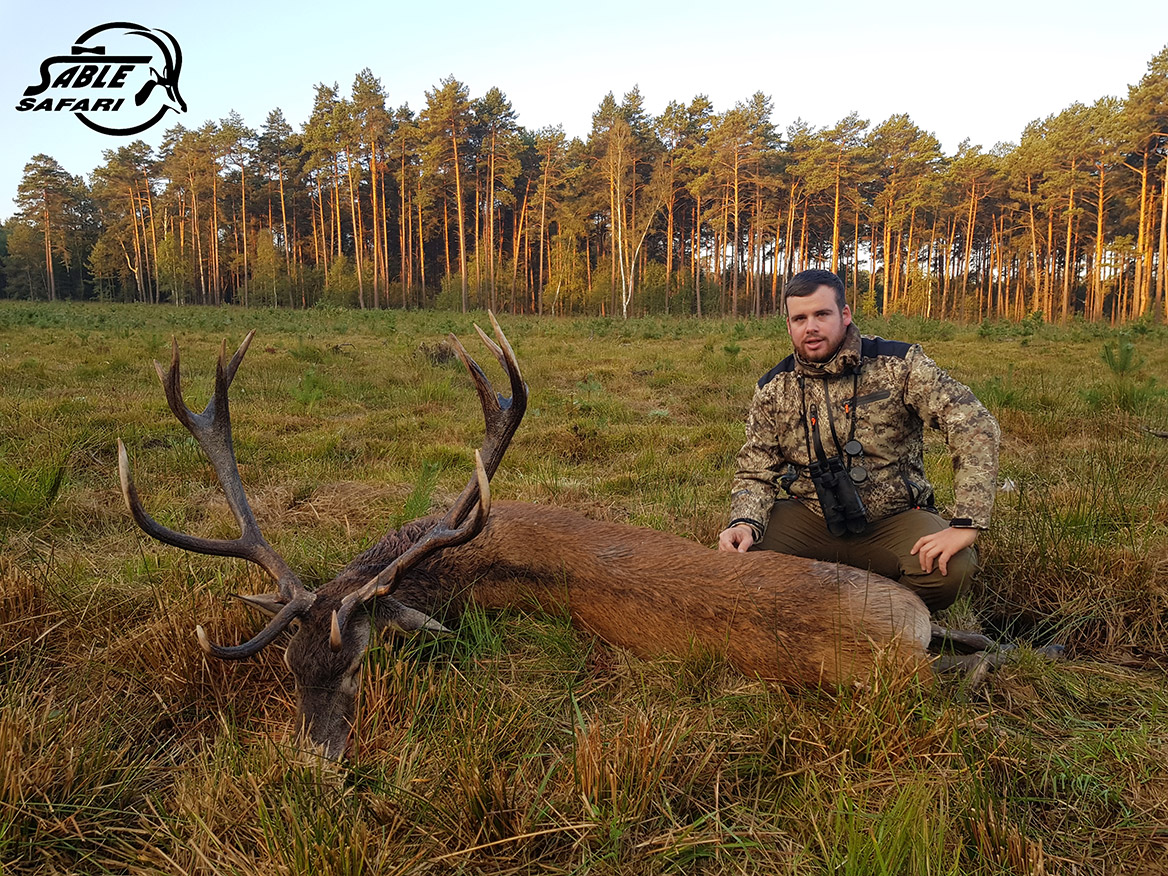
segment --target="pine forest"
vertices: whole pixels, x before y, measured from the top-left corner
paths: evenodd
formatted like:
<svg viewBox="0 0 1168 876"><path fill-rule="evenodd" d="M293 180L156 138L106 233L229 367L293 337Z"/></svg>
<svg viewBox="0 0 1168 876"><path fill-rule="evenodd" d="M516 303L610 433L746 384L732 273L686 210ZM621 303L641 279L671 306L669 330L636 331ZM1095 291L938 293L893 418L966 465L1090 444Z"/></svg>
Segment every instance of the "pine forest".
<svg viewBox="0 0 1168 876"><path fill-rule="evenodd" d="M291 307L483 308L538 314L759 316L779 309L784 279L807 267L825 267L844 277L854 310L972 322L1040 316L1048 322L1166 320L1168 298L1168 51L1165 46L1126 95L1068 107L1029 124L1016 142L987 148L964 141L953 156L906 114L874 122L855 112L824 128L800 119L779 130L772 99L760 91L721 112L703 95L650 114L638 89L599 101L587 139L569 138L560 126L525 130L506 94L494 87L477 99L453 76L426 92L422 110L390 106L384 85L368 68L355 76L348 97L335 85L317 85L312 113L299 132L274 108L257 130L238 114L194 128L170 127L157 152L140 139L107 151L86 181L43 153L28 161L16 196L18 212L0 230L0 297Z"/></svg>

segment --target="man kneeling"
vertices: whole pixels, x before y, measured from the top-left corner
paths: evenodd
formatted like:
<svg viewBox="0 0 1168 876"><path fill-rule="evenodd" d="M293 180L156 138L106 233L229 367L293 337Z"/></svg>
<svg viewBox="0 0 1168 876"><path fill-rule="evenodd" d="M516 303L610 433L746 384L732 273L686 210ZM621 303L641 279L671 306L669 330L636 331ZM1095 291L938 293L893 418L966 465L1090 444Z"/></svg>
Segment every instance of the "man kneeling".
<svg viewBox="0 0 1168 876"><path fill-rule="evenodd" d="M809 269L790 279L783 293L793 352L758 381L732 488L731 523L719 536L721 551L771 550L862 567L905 584L920 596L931 611L944 609L970 587L977 562L974 544L979 531L988 527L995 495L1000 432L997 422L968 388L945 373L916 345L860 335L853 323L840 278L828 271ZM955 516L947 521L936 513L933 488L924 475L923 424L942 432L954 462Z"/></svg>

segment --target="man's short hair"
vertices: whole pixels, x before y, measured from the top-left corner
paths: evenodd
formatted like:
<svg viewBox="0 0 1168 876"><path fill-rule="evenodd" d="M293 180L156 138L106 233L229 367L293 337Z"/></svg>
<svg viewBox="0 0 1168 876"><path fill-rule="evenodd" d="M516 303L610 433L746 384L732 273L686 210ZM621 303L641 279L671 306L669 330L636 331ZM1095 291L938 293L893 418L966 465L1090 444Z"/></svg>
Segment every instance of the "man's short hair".
<svg viewBox="0 0 1168 876"><path fill-rule="evenodd" d="M837 306L841 313L846 304L845 289L843 282L837 275L827 270L817 269L803 270L791 278L784 287L783 295L784 305L789 297L804 297L812 295L822 286L828 286L834 290Z"/></svg>

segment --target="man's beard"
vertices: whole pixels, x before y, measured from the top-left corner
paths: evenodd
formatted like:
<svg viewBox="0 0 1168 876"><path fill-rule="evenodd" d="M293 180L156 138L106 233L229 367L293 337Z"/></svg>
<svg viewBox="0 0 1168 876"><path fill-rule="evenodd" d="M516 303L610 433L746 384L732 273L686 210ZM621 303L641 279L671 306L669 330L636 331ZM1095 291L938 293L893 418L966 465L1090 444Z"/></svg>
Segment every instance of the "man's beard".
<svg viewBox="0 0 1168 876"><path fill-rule="evenodd" d="M827 362L834 358L842 345L842 341L833 347L829 345L830 339L820 336L809 340L820 340L824 341L824 345L819 348L817 352L811 353L806 347L808 339L805 338L800 346L799 353L800 357L806 362L817 364L822 364Z"/></svg>

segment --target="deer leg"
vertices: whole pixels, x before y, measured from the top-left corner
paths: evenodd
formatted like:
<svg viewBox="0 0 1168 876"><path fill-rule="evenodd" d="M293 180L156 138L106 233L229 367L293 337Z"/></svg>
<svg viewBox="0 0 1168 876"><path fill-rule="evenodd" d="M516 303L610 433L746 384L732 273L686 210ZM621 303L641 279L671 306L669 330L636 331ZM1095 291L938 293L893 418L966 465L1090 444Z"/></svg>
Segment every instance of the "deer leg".
<svg viewBox="0 0 1168 876"><path fill-rule="evenodd" d="M978 689L986 680L990 671L1017 659L1018 652L1014 645L998 646L991 642L992 648L961 654L942 654L935 659L932 664L934 671L937 675L959 671L964 673L963 688L966 694ZM1064 655L1064 647L1060 645L1050 645L1036 650L1039 655L1051 660L1061 659ZM972 636L978 634L962 634ZM941 629L935 627L934 631Z"/></svg>
<svg viewBox="0 0 1168 876"><path fill-rule="evenodd" d="M934 660L933 665L937 674L961 671L966 673L967 677L977 674L983 676L990 669L995 669L1005 664L1011 660L1013 655L1008 652L1004 653L995 653L983 651L973 653L957 655L950 654L942 655Z"/></svg>
<svg viewBox="0 0 1168 876"><path fill-rule="evenodd" d="M968 631L954 630L934 625L931 629L931 640L929 646L930 651L936 653L943 653L948 650L962 654L970 654L983 651L1004 652L1013 649L1014 645L1006 643L998 643L984 635Z"/></svg>

